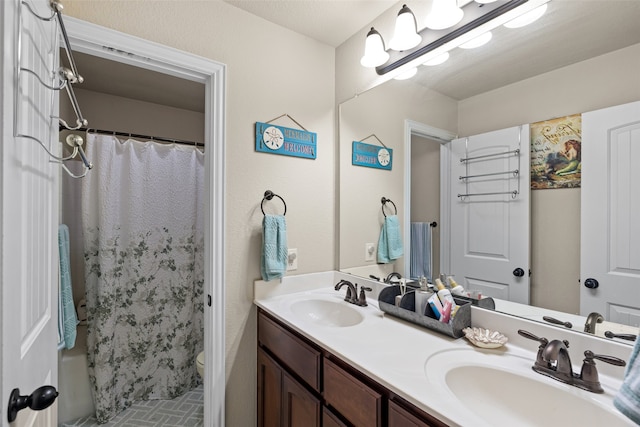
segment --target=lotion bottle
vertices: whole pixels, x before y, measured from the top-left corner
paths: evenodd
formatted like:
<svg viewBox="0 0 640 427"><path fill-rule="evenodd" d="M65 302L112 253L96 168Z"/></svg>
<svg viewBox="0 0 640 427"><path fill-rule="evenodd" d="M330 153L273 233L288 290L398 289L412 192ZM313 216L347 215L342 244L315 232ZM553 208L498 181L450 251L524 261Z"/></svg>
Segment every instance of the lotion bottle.
<svg viewBox="0 0 640 427"><path fill-rule="evenodd" d="M459 296L466 296L466 293L463 287L456 282L451 276L450 277L449 275L448 280L450 287L450 292L452 295Z"/></svg>
<svg viewBox="0 0 640 427"><path fill-rule="evenodd" d="M440 279L439 278L435 280L435 281L437 289L438 289L437 294L441 302L443 303L448 300L451 304L452 308L456 306L455 302L451 293L444 285Z"/></svg>

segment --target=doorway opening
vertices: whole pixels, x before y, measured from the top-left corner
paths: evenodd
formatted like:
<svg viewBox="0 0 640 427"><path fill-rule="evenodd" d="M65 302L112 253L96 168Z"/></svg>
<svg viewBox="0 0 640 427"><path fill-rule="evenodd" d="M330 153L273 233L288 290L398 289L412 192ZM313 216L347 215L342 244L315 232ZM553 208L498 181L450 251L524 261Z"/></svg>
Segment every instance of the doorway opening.
<svg viewBox="0 0 640 427"><path fill-rule="evenodd" d="M223 225L224 201L224 105L225 65L74 19L68 18L66 27L79 71L86 80L81 89L76 89L84 115L89 121L88 128L166 138L175 140L204 142L204 281L202 299L204 310L204 341L205 365L202 391L204 395L203 425L223 425L224 415L224 284ZM147 110L144 117L137 114L128 114L121 109L125 105L138 111ZM78 303L83 292L79 291L76 295ZM67 379L61 378L61 385ZM60 208L63 212L68 206Z"/></svg>

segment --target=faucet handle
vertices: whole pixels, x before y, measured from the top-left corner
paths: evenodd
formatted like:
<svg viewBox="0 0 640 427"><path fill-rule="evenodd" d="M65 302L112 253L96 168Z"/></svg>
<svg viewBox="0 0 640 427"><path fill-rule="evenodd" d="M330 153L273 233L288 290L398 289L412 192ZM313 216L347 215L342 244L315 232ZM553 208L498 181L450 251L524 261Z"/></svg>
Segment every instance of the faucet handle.
<svg viewBox="0 0 640 427"><path fill-rule="evenodd" d="M363 307L368 305L366 298L365 291L372 291L372 287L361 286L360 289L360 293L359 298L357 304L358 305Z"/></svg>
<svg viewBox="0 0 640 427"><path fill-rule="evenodd" d="M544 347L549 343L548 339L547 339L543 337L538 337L530 332L520 329L519 331L518 329L518 334L528 339L535 340L533 341L537 341L540 343L540 347Z"/></svg>
<svg viewBox="0 0 640 427"><path fill-rule="evenodd" d="M612 356L596 354L589 350L584 351L585 358L584 362L591 361L592 363L594 359L607 363L617 366L626 366L625 360Z"/></svg>
<svg viewBox="0 0 640 427"><path fill-rule="evenodd" d="M604 391L599 381L599 376L594 359L618 366L625 366L626 362L619 358L613 356L594 354L591 350L586 350L584 353L585 357L580 374L581 383L577 384L580 387L589 391L597 393L603 393Z"/></svg>
<svg viewBox="0 0 640 427"><path fill-rule="evenodd" d="M534 367L545 368L549 368L550 366L549 362L545 361L543 355L544 351L549 343L549 339L542 337L538 337L530 332L521 329L518 330L518 334L528 339L534 340L540 343L536 357L536 361L535 362Z"/></svg>

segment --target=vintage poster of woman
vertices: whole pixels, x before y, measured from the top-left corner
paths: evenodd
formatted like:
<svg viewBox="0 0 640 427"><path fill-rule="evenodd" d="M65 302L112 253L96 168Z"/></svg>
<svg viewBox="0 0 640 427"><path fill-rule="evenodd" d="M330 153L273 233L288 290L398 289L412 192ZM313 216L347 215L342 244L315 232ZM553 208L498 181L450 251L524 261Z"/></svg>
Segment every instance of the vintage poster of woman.
<svg viewBox="0 0 640 427"><path fill-rule="evenodd" d="M581 114L568 116L544 121L531 124L531 189L575 188L580 187L581 175Z"/></svg>

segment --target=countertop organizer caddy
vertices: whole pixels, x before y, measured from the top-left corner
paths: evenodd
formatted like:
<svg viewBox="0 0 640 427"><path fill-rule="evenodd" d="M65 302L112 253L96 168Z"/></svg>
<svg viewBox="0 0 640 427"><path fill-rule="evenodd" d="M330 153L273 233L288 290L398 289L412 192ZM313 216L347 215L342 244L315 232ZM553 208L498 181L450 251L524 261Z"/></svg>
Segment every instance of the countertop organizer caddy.
<svg viewBox="0 0 640 427"><path fill-rule="evenodd" d="M450 323L443 323L434 317L428 304L425 309L425 313L416 313L415 308L415 297L416 291L409 291L403 294L399 285L395 285L387 287L380 292L378 300L379 308L384 312L418 325L452 337L457 338L464 336L463 329L471 326L471 306L476 305L482 307L491 309L495 308L495 301L491 298L475 299L470 297L454 296L455 303L459 307L455 315ZM396 296L402 295L401 299L398 305L395 304Z"/></svg>

